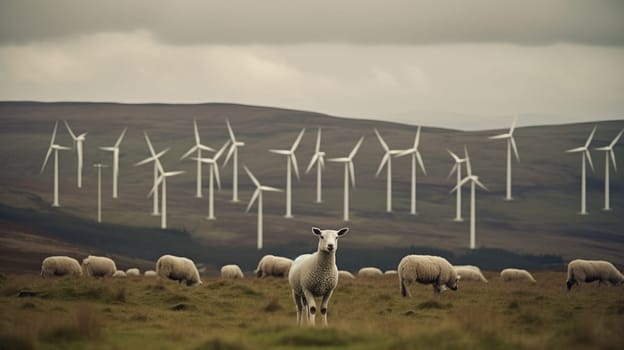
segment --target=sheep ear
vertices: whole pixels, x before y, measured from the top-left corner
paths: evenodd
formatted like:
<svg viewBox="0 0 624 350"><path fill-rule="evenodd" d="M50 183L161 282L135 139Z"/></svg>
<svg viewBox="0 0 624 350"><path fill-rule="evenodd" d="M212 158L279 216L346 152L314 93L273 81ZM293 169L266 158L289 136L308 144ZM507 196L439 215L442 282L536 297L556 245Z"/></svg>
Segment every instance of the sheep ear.
<svg viewBox="0 0 624 350"><path fill-rule="evenodd" d="M320 229L316 227L312 227L312 231L315 235L320 236L322 233Z"/></svg>
<svg viewBox="0 0 624 350"><path fill-rule="evenodd" d="M342 236L346 234L349 230L349 228L344 227L346 228L341 228L337 233L338 236Z"/></svg>

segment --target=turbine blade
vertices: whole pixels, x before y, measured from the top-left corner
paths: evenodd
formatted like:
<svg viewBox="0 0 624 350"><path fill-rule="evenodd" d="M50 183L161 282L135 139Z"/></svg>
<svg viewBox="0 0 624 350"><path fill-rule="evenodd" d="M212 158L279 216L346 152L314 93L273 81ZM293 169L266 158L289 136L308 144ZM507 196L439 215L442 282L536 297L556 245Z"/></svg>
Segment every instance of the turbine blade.
<svg viewBox="0 0 624 350"><path fill-rule="evenodd" d="M319 159L319 153L315 153L313 157L312 157L310 162L309 163L308 167L306 169L305 173L307 174L311 169L317 159Z"/></svg>
<svg viewBox="0 0 624 350"><path fill-rule="evenodd" d="M154 192L158 190L158 186L161 184L164 179L164 176L162 175L160 176L159 176L151 190L148 194L148 198L152 196L154 193Z"/></svg>
<svg viewBox="0 0 624 350"><path fill-rule="evenodd" d="M586 150L585 153L587 157L587 159L593 172L595 171L594 168L593 163L590 152L588 151L590 150Z"/></svg>
<svg viewBox="0 0 624 350"><path fill-rule="evenodd" d="M289 150L283 150L273 149L269 149L269 152L276 154L283 155L290 155L292 152Z"/></svg>
<svg viewBox="0 0 624 350"><path fill-rule="evenodd" d="M229 121L230 120L226 119L226 122L231 141L233 142L231 143L236 143L235 135L234 134Z"/></svg>
<svg viewBox="0 0 624 350"><path fill-rule="evenodd" d="M361 137L356 145L351 152L348 158L350 159L348 160L352 160L354 156L355 156L359 149L363 141L364 137Z"/></svg>
<svg viewBox="0 0 624 350"><path fill-rule="evenodd" d="M249 211L258 197L260 192L260 190L259 188L255 190L252 196L246 209L246 212L250 212Z"/></svg>
<svg viewBox="0 0 624 350"><path fill-rule="evenodd" d="M226 156L226 158L223 164L223 166L226 166L229 160L234 152L236 148L236 144L234 143L233 142Z"/></svg>
<svg viewBox="0 0 624 350"><path fill-rule="evenodd" d="M50 156L52 152L52 148L50 147L49 147L44 160L43 164L41 168L40 173L43 173L45 167Z"/></svg>
<svg viewBox="0 0 624 350"><path fill-rule="evenodd" d="M404 150L395 155L397 156L395 157L402 157L413 153L416 152L416 149L414 148L410 149Z"/></svg>
<svg viewBox="0 0 624 350"><path fill-rule="evenodd" d="M206 146L202 144L198 144L197 146L199 149L211 152L215 152L215 149L212 148L208 146Z"/></svg>
<svg viewBox="0 0 624 350"><path fill-rule="evenodd" d="M74 140L77 138L76 136L70 127L66 120L63 120L64 123L67 129L71 136Z"/></svg>
<svg viewBox="0 0 624 350"><path fill-rule="evenodd" d="M55 124L53 131L52 137L50 143L50 147L54 144L57 131L58 121L56 121Z"/></svg>
<svg viewBox="0 0 624 350"><path fill-rule="evenodd" d="M290 156L292 160L293 170L294 168L295 174L298 180L300 179L300 176L298 168L298 164L296 156L294 152L290 154Z"/></svg>
<svg viewBox="0 0 624 350"><path fill-rule="evenodd" d="M315 153L316 153L320 152L321 134L321 128L318 129L316 145L315 149Z"/></svg>
<svg viewBox="0 0 624 350"><path fill-rule="evenodd" d="M210 166L212 166L214 170L214 173L218 188L221 189L220 176L218 166L218 164L214 163Z"/></svg>
<svg viewBox="0 0 624 350"><path fill-rule="evenodd" d="M127 126L122 132L120 136L115 144L114 148L115 146L117 149L121 143L124 137L127 130Z"/></svg>
<svg viewBox="0 0 624 350"><path fill-rule="evenodd" d="M615 146L615 144L617 144L621 137L624 132L624 127L613 140L610 145L611 148Z"/></svg>
<svg viewBox="0 0 624 350"><path fill-rule="evenodd" d="M470 177L466 176L468 177L463 178L460 182L460 183L455 186L450 192L451 193L456 191L464 185L469 181L470 181Z"/></svg>
<svg viewBox="0 0 624 350"><path fill-rule="evenodd" d="M319 159L319 161L321 165L321 169L324 169L325 168L325 164L323 156L320 156Z"/></svg>
<svg viewBox="0 0 624 350"><path fill-rule="evenodd" d="M328 159L328 161L333 162L338 162L343 163L348 162L351 160L347 157L342 157L338 158L332 158Z"/></svg>
<svg viewBox="0 0 624 350"><path fill-rule="evenodd" d="M427 175L426 170L424 166L424 165L420 152L417 151L416 154L417 159L420 166L422 170L424 175Z"/></svg>
<svg viewBox="0 0 624 350"><path fill-rule="evenodd" d="M517 123L517 119L519 118L515 117L514 118L514 119L510 128L509 135L512 136L513 136L514 131Z"/></svg>
<svg viewBox="0 0 624 350"><path fill-rule="evenodd" d="M473 181L479 186L484 189L484 190L489 191L487 187L481 183L478 179L474 179Z"/></svg>
<svg viewBox="0 0 624 350"><path fill-rule="evenodd" d="M186 158L198 149L198 146L196 145L192 147L186 152L186 153L181 156L180 160L182 160Z"/></svg>
<svg viewBox="0 0 624 350"><path fill-rule="evenodd" d="M376 128L375 127L374 131L383 149L387 152L389 151L389 147L388 146L381 136Z"/></svg>
<svg viewBox="0 0 624 350"><path fill-rule="evenodd" d="M171 172L166 172L162 175L166 177L170 177L180 175L185 173L185 171L169 171Z"/></svg>
<svg viewBox="0 0 624 350"><path fill-rule="evenodd" d="M421 128L421 126L418 126L416 136L415 135L414 147L412 148L416 149L418 148L420 140Z"/></svg>
<svg viewBox="0 0 624 350"><path fill-rule="evenodd" d="M305 128L303 128L296 139L291 148L290 151L293 152L296 150L305 132Z"/></svg>
<svg viewBox="0 0 624 350"><path fill-rule="evenodd" d="M260 187L262 185L259 182L248 168L244 165L243 166L243 167L252 181L256 186L256 187Z"/></svg>
<svg viewBox="0 0 624 350"><path fill-rule="evenodd" d="M493 139L491 140L498 139L505 139L510 137L510 134L501 134L497 135L488 137L488 139Z"/></svg>
<svg viewBox="0 0 624 350"><path fill-rule="evenodd" d="M617 166L615 157L614 152L615 151L611 150L609 152L611 160L612 160L613 168L614 166L614 171L618 172L617 171Z"/></svg>
<svg viewBox="0 0 624 350"><path fill-rule="evenodd" d="M115 149L115 147L99 147L100 149L104 151L108 151L113 152Z"/></svg>
<svg viewBox="0 0 624 350"><path fill-rule="evenodd" d="M456 154L449 150L446 151L452 156L456 163L459 163L461 160Z"/></svg>
<svg viewBox="0 0 624 350"><path fill-rule="evenodd" d="M519 163L520 161L519 155L517 147L515 140L513 136L511 136L510 139L509 138L513 150L516 158Z"/></svg>
<svg viewBox="0 0 624 350"><path fill-rule="evenodd" d="M389 153L386 152L381 161L375 176L378 177L382 170L384 165L385 165L389 158Z"/></svg>
<svg viewBox="0 0 624 350"><path fill-rule="evenodd" d="M585 147L579 147L571 149L564 151L567 153L576 153L586 151L587 148Z"/></svg>
<svg viewBox="0 0 624 350"><path fill-rule="evenodd" d="M151 142L148 136L147 132L144 132L144 134L148 147L150 151L150 153L153 157L155 155L155 151Z"/></svg>
<svg viewBox="0 0 624 350"><path fill-rule="evenodd" d="M354 165L352 161L351 161L347 164L349 164L349 171L352 184L353 188L355 188L355 174Z"/></svg>
<svg viewBox="0 0 624 350"><path fill-rule="evenodd" d="M268 186L261 186L260 189L262 191L266 191L279 192L283 192L283 190L281 189L276 188Z"/></svg>
<svg viewBox="0 0 624 350"><path fill-rule="evenodd" d="M597 126L595 126L592 131L587 140L585 144L585 148L588 148L592 140L597 128Z"/></svg>
<svg viewBox="0 0 624 350"><path fill-rule="evenodd" d="M465 153L465 157L467 172L468 176L470 176L472 175L472 171L471 164L469 156L466 145L464 148Z"/></svg>
<svg viewBox="0 0 624 350"><path fill-rule="evenodd" d="M227 140L219 150L214 156L213 158L215 162L219 159L229 144L230 142L230 140Z"/></svg>
<svg viewBox="0 0 624 350"><path fill-rule="evenodd" d="M457 169L458 167L458 163L455 163L452 168L448 176L447 175L447 179L450 178Z"/></svg>
<svg viewBox="0 0 624 350"><path fill-rule="evenodd" d="M55 148L59 150L70 150L73 148L64 146L56 145L55 145Z"/></svg>
<svg viewBox="0 0 624 350"><path fill-rule="evenodd" d="M196 119L194 119L194 131L195 141L196 145L200 145L201 143L198 128Z"/></svg>

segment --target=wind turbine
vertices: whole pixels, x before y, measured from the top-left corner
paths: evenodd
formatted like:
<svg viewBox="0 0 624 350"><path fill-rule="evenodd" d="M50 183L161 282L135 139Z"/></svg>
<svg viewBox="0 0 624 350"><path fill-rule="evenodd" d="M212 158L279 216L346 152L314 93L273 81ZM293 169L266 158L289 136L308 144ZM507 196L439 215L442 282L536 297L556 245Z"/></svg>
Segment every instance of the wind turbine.
<svg viewBox="0 0 624 350"><path fill-rule="evenodd" d="M110 147L100 147L101 150L106 151L113 152L113 198L118 198L118 187L119 165L119 147L128 128L124 128L124 129L114 145Z"/></svg>
<svg viewBox="0 0 624 350"><path fill-rule="evenodd" d="M250 178L255 185L256 189L253 194L247 207L246 212L248 212L254 203L257 198L258 200L257 229L257 249L261 250L263 246L263 192L265 191L280 192L283 190L275 188L261 185L260 183L245 165L244 168Z"/></svg>
<svg viewBox="0 0 624 350"><path fill-rule="evenodd" d="M58 161L58 151L68 150L72 149L71 148L59 145L55 143L55 139L57 130L58 122L55 122L53 133L47 153L40 171L40 173L43 173L48 160L53 150L54 152L54 191L52 207L59 207L59 175L58 170L59 166Z"/></svg>
<svg viewBox="0 0 624 350"><path fill-rule="evenodd" d="M287 167L286 200L286 211L285 218L292 218L292 193L291 174L293 167L295 172L297 179L299 179L299 175L297 159L296 160L295 152L302 138L305 131L305 127L299 134L290 149L286 150L270 149L269 152L281 155L285 155L287 159Z"/></svg>
<svg viewBox="0 0 624 350"><path fill-rule="evenodd" d="M101 223L102 219L101 210L102 205L101 186L101 174L102 168L108 167L109 166L102 164L99 163L92 165L97 168L98 174L98 200L97 223Z"/></svg>
<svg viewBox="0 0 624 350"><path fill-rule="evenodd" d="M471 183L470 214L470 249L475 249L476 245L476 201L475 184L487 191L489 190L479 181L479 177L472 174L470 159L468 153L467 148L465 148L465 158L467 171L467 175L451 192L455 191L459 191L463 185L469 182Z"/></svg>
<svg viewBox="0 0 624 350"><path fill-rule="evenodd" d="M151 191L149 192L148 197L152 195L158 191L158 187L162 184L161 189L162 193L161 200L161 229L167 229L167 203L166 199L167 189L166 184L167 186L167 178L179 175L184 173L184 171L175 171L165 172L163 171L160 175L157 181L154 185Z"/></svg>
<svg viewBox="0 0 624 350"><path fill-rule="evenodd" d="M593 172L594 169L592 159L589 150L589 146L592 140L596 130L598 126L595 126L589 136L584 146L571 149L564 152L571 153L582 153L582 169L581 192L581 210L580 215L587 215L586 206L586 160L588 161Z"/></svg>
<svg viewBox="0 0 624 350"><path fill-rule="evenodd" d="M360 147L363 141L364 137L361 137L355 146L350 153L348 157L336 158L328 159L332 162L343 163L344 165L344 197L343 220L345 221L349 221L349 177L351 180L352 185L355 189L355 177L353 159Z"/></svg>
<svg viewBox="0 0 624 350"><path fill-rule="evenodd" d="M411 154L411 176L412 174L411 183L411 208L410 212L412 215L416 215L416 174L417 176L416 167L416 161L423 172L425 176L427 175L422 158L418 149L419 145L421 127L419 126L414 140L414 144L412 148L403 151L398 154L398 158L406 155Z"/></svg>
<svg viewBox="0 0 624 350"><path fill-rule="evenodd" d="M215 155L211 158L200 158L200 162L209 164L210 168L209 169L209 215L207 219L211 220L215 220L214 211L214 179L216 178L217 185L220 190L221 188L220 179L217 161L223 153L228 145L229 145L230 141L228 140Z"/></svg>
<svg viewBox="0 0 624 350"><path fill-rule="evenodd" d="M615 137L609 145L604 147L595 148L595 150L601 151L605 151L605 204L603 210L607 211L611 210L610 205L610 181L609 177L610 173L609 160L610 157L613 164L614 171L617 171L616 161L613 148L617 143L621 137L624 132L624 129L622 129L619 134Z"/></svg>
<svg viewBox="0 0 624 350"><path fill-rule="evenodd" d="M83 158L83 143L86 138L87 132L83 133L78 136L76 136L66 121L64 119L64 123L71 136L73 140L76 145L77 155L77 187L82 189L82 180Z"/></svg>
<svg viewBox="0 0 624 350"><path fill-rule="evenodd" d="M198 152L195 158L197 161L197 171L196 194L196 198L202 198L202 179L201 175L202 171L202 163L200 159L202 158L202 150L213 152L215 151L214 149L209 147L202 144L201 143L196 120L194 118L194 127L195 145L188 150L179 160L182 160L189 156L192 152Z"/></svg>
<svg viewBox="0 0 624 350"><path fill-rule="evenodd" d="M449 150L448 149L448 153L452 156L455 161L455 163L452 168L448 176L449 178L455 171L457 174L457 178L456 185L458 189L456 192L456 216L454 221L459 222L463 222L461 214L461 200L462 194L461 187L461 164L466 162L466 158L459 158L456 154Z"/></svg>
<svg viewBox="0 0 624 350"><path fill-rule="evenodd" d="M517 122L517 118L515 118L512 123L511 127L508 133L502 134L497 135L489 137L489 139L505 139L507 142L507 154L506 165L507 169L506 188L506 195L505 200L509 201L513 200L511 193L511 177L512 179L511 170L511 150L513 147L514 155L519 163L520 160L515 140L513 135L515 127Z"/></svg>
<svg viewBox="0 0 624 350"><path fill-rule="evenodd" d="M224 166L227 164L231 156L233 155L233 193L232 202L239 202L238 195L238 147L242 147L246 144L243 142L237 141L234 134L228 119L226 122L231 141L231 145L223 165Z"/></svg>
<svg viewBox="0 0 624 350"><path fill-rule="evenodd" d="M380 164L376 173L376 177L378 177L385 164L387 168L387 191L386 212L392 212L392 156L395 156L404 151L402 150L391 150L387 144L381 136L375 127L374 131L381 145L385 152Z"/></svg>
<svg viewBox="0 0 624 350"><path fill-rule="evenodd" d="M150 157L147 158L134 164L134 166L138 166L152 162L154 163L153 178L153 187L157 183L159 175L164 172L162 165L159 158L169 151L169 147L163 151L162 151L157 154L156 153L146 132L144 134L150 153ZM153 195L153 208L152 215L156 216L160 215L159 210L159 194L156 190Z"/></svg>
<svg viewBox="0 0 624 350"><path fill-rule="evenodd" d="M306 175L310 171L315 162L317 165L317 172L316 195L316 199L315 203L322 203L322 170L324 167L324 160L325 152L320 152L321 132L321 128L318 129L317 138L315 152L306 170Z"/></svg>

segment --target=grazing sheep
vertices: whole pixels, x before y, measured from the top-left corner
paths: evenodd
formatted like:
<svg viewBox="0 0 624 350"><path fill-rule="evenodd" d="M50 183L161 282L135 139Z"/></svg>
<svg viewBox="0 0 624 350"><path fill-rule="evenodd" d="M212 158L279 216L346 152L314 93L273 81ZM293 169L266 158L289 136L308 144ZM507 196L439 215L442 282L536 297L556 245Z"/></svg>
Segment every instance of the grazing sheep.
<svg viewBox="0 0 624 350"><path fill-rule="evenodd" d="M199 273L193 261L187 258L168 255L162 255L156 263L156 272L160 277L178 281L180 283L184 281L188 286L195 285L201 285L202 281L200 279Z"/></svg>
<svg viewBox="0 0 624 350"><path fill-rule="evenodd" d="M221 268L221 278L228 279L236 279L240 278L240 279L244 278L244 274L243 273L238 265L226 265Z"/></svg>
<svg viewBox="0 0 624 350"><path fill-rule="evenodd" d="M144 276L147 277L156 277L157 275L156 271L152 270L147 270L144 272Z"/></svg>
<svg viewBox="0 0 624 350"><path fill-rule="evenodd" d="M388 270L384 272L384 275L394 275L398 274L397 270Z"/></svg>
<svg viewBox="0 0 624 350"><path fill-rule="evenodd" d="M357 273L358 277L373 277L382 276L383 272L378 268L374 267L365 267L360 269Z"/></svg>
<svg viewBox="0 0 624 350"><path fill-rule="evenodd" d="M314 326L315 322L316 308L315 297L322 297L321 308L321 314L323 317L323 325L327 325L327 307L333 291L337 285L339 277L335 256L338 246L338 238L342 236L348 232L348 228L343 228L337 231L333 230L323 230L313 227L312 232L319 237L319 241L317 251L312 254L307 254L298 259L293 265L289 273L288 278L297 311L297 321L300 326L303 320L303 308L306 307L306 312L308 323Z"/></svg>
<svg viewBox="0 0 624 350"><path fill-rule="evenodd" d="M580 282L590 283L594 281L599 281L598 285L608 282L614 285L624 284L624 275L617 270L613 264L607 261L597 260L585 260L578 259L571 261L568 265L568 275L566 283L568 291L570 290L574 284L580 284Z"/></svg>
<svg viewBox="0 0 624 350"><path fill-rule="evenodd" d="M477 266L469 265L463 265L459 266L453 266L458 275L461 277L462 281L476 281L481 282L488 283L488 281Z"/></svg>
<svg viewBox="0 0 624 350"><path fill-rule="evenodd" d="M87 276L98 277L110 277L117 271L115 263L112 259L106 257L94 256L90 256L82 260L82 266L85 271Z"/></svg>
<svg viewBox="0 0 624 350"><path fill-rule="evenodd" d="M46 258L42 261L41 272L41 276L45 278L53 276L81 276L83 272L80 265L76 259L70 257L64 256L51 256Z"/></svg>
<svg viewBox="0 0 624 350"><path fill-rule="evenodd" d="M291 268L293 261L290 259L283 257L276 256L270 255L265 255L260 261L258 265L256 270L254 271L257 277L265 277L269 276L280 277L287 277Z"/></svg>
<svg viewBox="0 0 624 350"><path fill-rule="evenodd" d="M355 277L351 272L343 270L338 270L339 278L342 278L355 279Z"/></svg>
<svg viewBox="0 0 624 350"><path fill-rule="evenodd" d="M528 271L521 269L508 268L501 271L500 275L504 282L521 281L528 281L534 284L537 282L533 277Z"/></svg>
<svg viewBox="0 0 624 350"><path fill-rule="evenodd" d="M454 291L458 289L458 282L460 278L452 266L446 259L437 256L419 255L408 255L401 260L398 266L398 271L401 293L404 297L411 296L407 287L412 283L417 282L423 284L432 284L433 288L435 294L439 294L444 285Z"/></svg>
<svg viewBox="0 0 624 350"><path fill-rule="evenodd" d="M112 276L113 277L127 277L127 273L121 270L117 270Z"/></svg>
<svg viewBox="0 0 624 350"><path fill-rule="evenodd" d="M140 270L137 268L130 268L126 270L126 275L129 276L140 276Z"/></svg>

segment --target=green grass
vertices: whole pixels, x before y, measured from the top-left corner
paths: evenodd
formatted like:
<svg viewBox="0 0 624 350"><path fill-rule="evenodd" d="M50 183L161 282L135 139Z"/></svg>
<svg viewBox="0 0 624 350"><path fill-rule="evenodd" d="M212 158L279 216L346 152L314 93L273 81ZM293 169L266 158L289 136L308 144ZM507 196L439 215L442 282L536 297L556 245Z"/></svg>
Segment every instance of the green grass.
<svg viewBox="0 0 624 350"><path fill-rule="evenodd" d="M412 285L412 298L401 298L396 276L341 281L329 305L329 327L298 327L294 325L295 313L287 281L283 279L225 281L206 277L202 286L188 287L169 281L142 278L108 279L71 278L43 279L35 275L7 275L0 282L0 348L25 349L99 349L122 348L179 349L312 349L316 348L339 349L553 349L620 348L624 338L621 327L624 322L624 295L621 288L592 285L584 285L569 293L564 289L565 274L560 272L537 272L538 285L504 283L493 273L485 273L491 283L464 282L457 292L447 291L435 297L430 286ZM19 297L20 293L35 296Z"/></svg>

